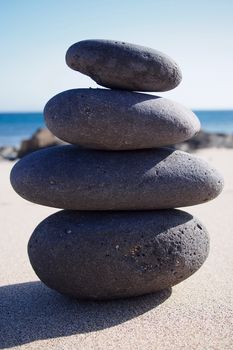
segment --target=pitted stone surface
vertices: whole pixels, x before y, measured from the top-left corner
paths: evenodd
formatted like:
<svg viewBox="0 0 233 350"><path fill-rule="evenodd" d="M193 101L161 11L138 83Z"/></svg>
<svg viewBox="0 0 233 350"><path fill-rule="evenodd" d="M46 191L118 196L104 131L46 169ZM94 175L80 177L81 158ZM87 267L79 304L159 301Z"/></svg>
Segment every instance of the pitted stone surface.
<svg viewBox="0 0 233 350"><path fill-rule="evenodd" d="M200 129L200 122L193 112L181 105L168 99L146 94L118 90L96 89L73 89L61 93L55 96L46 104L44 112L46 124L53 134L66 142L90 148L112 150L124 150L150 148L165 146L182 142L194 136Z"/></svg>
<svg viewBox="0 0 233 350"><path fill-rule="evenodd" d="M174 285L184 280L198 270L207 257L209 249L209 243L207 231L201 223L188 213L177 210L164 210L160 211L116 212L92 212L62 211L50 216L37 226L28 244L28 251L31 263L36 273L41 280L50 287L58 291L78 298L97 299L107 299L134 296L154 292Z"/></svg>
<svg viewBox="0 0 233 350"><path fill-rule="evenodd" d="M184 152L167 148L151 150L131 151L117 151L111 152L80 149L70 145L49 148L35 152L21 159L14 167L11 173L11 183L16 192L24 198L35 203L59 208L79 210L140 210L159 209L189 206L205 202L214 198L221 192L223 185L223 180L220 174L203 160Z"/></svg>
<svg viewBox="0 0 233 350"><path fill-rule="evenodd" d="M105 87L112 88L139 91L165 91L173 89L179 84L182 79L182 75L180 69L175 61L163 53L147 47L132 44L118 41L104 40L85 40L76 43L69 48L66 55L66 61L69 67L91 77L96 83Z"/></svg>

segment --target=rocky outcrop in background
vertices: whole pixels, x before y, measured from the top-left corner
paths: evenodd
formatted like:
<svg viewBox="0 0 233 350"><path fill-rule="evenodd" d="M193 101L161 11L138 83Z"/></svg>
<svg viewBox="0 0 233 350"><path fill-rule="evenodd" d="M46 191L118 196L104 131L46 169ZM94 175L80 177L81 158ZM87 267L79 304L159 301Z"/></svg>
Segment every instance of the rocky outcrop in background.
<svg viewBox="0 0 233 350"><path fill-rule="evenodd" d="M200 131L197 135L190 139L179 144L175 145L175 148L183 151L190 152L194 152L199 149L208 148L233 148L233 134L215 133L210 133L202 131Z"/></svg>
<svg viewBox="0 0 233 350"><path fill-rule="evenodd" d="M47 128L42 128L44 129L39 129L33 134L31 138L27 140L23 140L18 151L18 158L21 158L26 155L36 150L52 146L56 146L57 145L65 143L59 139L50 132Z"/></svg>
<svg viewBox="0 0 233 350"><path fill-rule="evenodd" d="M25 140L22 141L18 149L15 147L0 147L0 158L11 160L14 160L18 158L21 158L30 153L37 150L44 148L61 144L65 143L64 142L60 140L55 136L46 128L41 128L36 131L29 139Z"/></svg>

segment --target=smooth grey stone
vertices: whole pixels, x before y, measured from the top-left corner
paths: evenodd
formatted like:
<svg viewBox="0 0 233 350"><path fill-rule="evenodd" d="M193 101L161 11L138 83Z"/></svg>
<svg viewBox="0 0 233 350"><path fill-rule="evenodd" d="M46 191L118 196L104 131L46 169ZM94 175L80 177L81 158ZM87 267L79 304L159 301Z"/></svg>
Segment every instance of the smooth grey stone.
<svg viewBox="0 0 233 350"><path fill-rule="evenodd" d="M40 279L48 286L60 292L74 297L88 299L108 299L135 296L155 292L172 286L186 279L201 267L208 255L209 247L209 241L207 231L201 223L188 213L177 210L163 210L159 211L113 212L92 212L62 211L48 217L37 226L29 241L28 248L29 257L33 268Z"/></svg>
<svg viewBox="0 0 233 350"><path fill-rule="evenodd" d="M173 89L181 82L182 78L181 70L175 61L165 54L159 51L146 47L118 41L104 40L85 40L74 44L68 50L66 54L66 61L68 66L73 69L91 77L96 83L105 87L111 88L140 91L165 91Z"/></svg>
<svg viewBox="0 0 233 350"><path fill-rule="evenodd" d="M73 89L61 93L53 97L46 105L44 111L45 119L47 126L56 136L65 141L74 144L96 149L115 150L120 150L150 148L159 147L179 143L192 137L200 130L200 122L193 112L179 104L167 99L146 94L116 90L98 89Z"/></svg>
<svg viewBox="0 0 233 350"><path fill-rule="evenodd" d="M203 160L187 153L166 148L146 151L119 151L111 152L80 149L74 146L67 145L54 147L34 152L20 160L14 167L11 173L11 183L16 192L27 200L40 204L59 208L79 210L126 210L159 209L189 206L205 202L214 198L222 191L223 181L220 174Z"/></svg>

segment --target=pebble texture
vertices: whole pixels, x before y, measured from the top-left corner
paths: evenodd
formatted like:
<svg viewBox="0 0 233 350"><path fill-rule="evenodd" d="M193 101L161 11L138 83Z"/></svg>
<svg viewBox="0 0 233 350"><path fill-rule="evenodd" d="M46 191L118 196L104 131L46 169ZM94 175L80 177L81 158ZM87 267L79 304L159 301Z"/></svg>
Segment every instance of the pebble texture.
<svg viewBox="0 0 233 350"><path fill-rule="evenodd" d="M140 91L166 91L175 88L180 82L182 78L181 72L176 62L168 56L161 52L146 47L118 41L102 40L84 40L72 45L68 50L66 56L66 61L69 67L91 77L96 83L105 87L111 88Z"/></svg>
<svg viewBox="0 0 233 350"><path fill-rule="evenodd" d="M47 126L51 131L55 135L66 142L96 149L115 150L124 150L148 148L152 148L164 146L182 142L194 136L200 129L200 122L193 112L179 104L167 99L146 94L116 90L98 89L75 89L63 92L55 96L49 101L45 107L44 113Z"/></svg>
<svg viewBox="0 0 233 350"><path fill-rule="evenodd" d="M223 185L223 179L219 173L203 160L184 152L166 148L162 149L134 151L119 151L111 152L80 149L70 145L49 148L35 152L21 159L14 167L11 173L11 183L16 192L24 198L35 203L59 208L79 210L138 210L159 209L189 206L205 202L214 198L221 192Z"/></svg>
<svg viewBox="0 0 233 350"><path fill-rule="evenodd" d="M200 222L188 213L177 210L160 210L162 211L116 212L90 212L62 211L50 216L37 226L28 244L28 251L31 263L37 275L46 285L58 291L78 298L93 299L107 299L134 296L154 292L175 285L188 277L198 270L207 257L209 249L209 243L207 231Z"/></svg>

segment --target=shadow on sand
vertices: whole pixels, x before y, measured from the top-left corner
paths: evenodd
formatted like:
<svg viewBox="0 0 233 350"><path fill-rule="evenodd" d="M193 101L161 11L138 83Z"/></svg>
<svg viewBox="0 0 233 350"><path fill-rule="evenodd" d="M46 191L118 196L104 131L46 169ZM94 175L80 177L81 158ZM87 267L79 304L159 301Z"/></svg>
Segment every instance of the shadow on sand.
<svg viewBox="0 0 233 350"><path fill-rule="evenodd" d="M26 283L18 284L0 287L0 349L13 347L41 339L46 339L72 335L79 333L85 333L99 330L111 327L138 316L146 312L164 302L171 294L171 289L167 289L150 295L128 299L104 302L79 301L65 297L47 288L40 282L30 282Z"/></svg>

